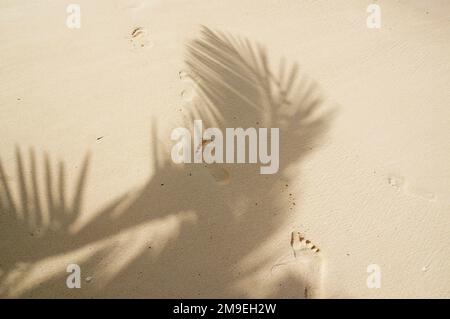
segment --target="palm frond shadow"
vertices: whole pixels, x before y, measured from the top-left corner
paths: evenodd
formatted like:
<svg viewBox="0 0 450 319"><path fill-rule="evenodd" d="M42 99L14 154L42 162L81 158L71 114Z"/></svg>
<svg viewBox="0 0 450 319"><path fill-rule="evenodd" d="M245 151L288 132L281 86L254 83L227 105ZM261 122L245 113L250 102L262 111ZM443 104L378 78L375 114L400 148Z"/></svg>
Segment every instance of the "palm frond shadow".
<svg viewBox="0 0 450 319"><path fill-rule="evenodd" d="M295 65L288 67L284 61L280 63L277 74L273 73L265 49L243 38L237 38L203 27L200 38L187 44L186 62L188 75L195 84L197 96L191 102L189 115L185 117L187 127L195 119L202 119L205 127L278 127L280 131L280 171L273 175L259 175L259 164L190 164L182 166L173 164L168 153L165 161L157 161L157 152L165 152L158 145L155 133L152 142L154 160L157 164L154 174L125 207L121 198L114 201L82 229L71 237L70 249L83 247L143 224L172 216L177 222L175 235L163 241L158 234L148 234L144 240L151 243L154 254L150 249L142 250L127 261L125 266L99 288L95 294L102 297L245 297L254 295L251 289L260 274L266 272L277 257L277 252L251 257L291 220L294 211L288 204L289 185L294 180L288 169L297 166L318 144L328 127L332 114L321 111L322 101L313 83L299 76L299 68ZM33 297L48 294L48 285L44 284L29 291ZM51 287L55 287L55 282L65 281L65 272L51 280ZM274 290L259 294L274 297ZM288 246L290 234L286 234L286 242ZM285 291L275 296L287 295ZM300 298L304 290L299 289ZM86 294L93 295L90 289Z"/></svg>
<svg viewBox="0 0 450 319"><path fill-rule="evenodd" d="M317 143L332 117L332 112L316 116L323 101L316 83L299 74L299 68L297 64L288 66L283 58L278 66L278 71L276 75L272 72L267 53L265 48L258 44L252 44L248 39L232 36L203 27L201 32L202 38L192 41L188 46L186 62L189 68L189 73L198 87L200 96L194 117L199 116L211 126L218 125L222 128L229 127L280 127L282 153L280 157L283 162L280 166L286 169L286 165L294 164L309 152L304 147L311 149Z"/></svg>
<svg viewBox="0 0 450 319"><path fill-rule="evenodd" d="M85 186L90 160L89 153L84 159L71 201L68 203L67 194L66 169L63 161L58 163L56 173L53 172L50 157L46 153L43 159L44 169L39 171L34 149L29 150L28 166L22 152L17 147L16 152L16 163L17 169L16 176L17 186L15 192L0 160L0 271L0 287L3 293L8 293L8 288L5 282L8 274L20 264L22 276L32 264L49 256L53 256L67 252L72 244L72 236L70 228L80 216ZM40 183L40 175L45 182ZM18 194L15 199L13 194Z"/></svg>

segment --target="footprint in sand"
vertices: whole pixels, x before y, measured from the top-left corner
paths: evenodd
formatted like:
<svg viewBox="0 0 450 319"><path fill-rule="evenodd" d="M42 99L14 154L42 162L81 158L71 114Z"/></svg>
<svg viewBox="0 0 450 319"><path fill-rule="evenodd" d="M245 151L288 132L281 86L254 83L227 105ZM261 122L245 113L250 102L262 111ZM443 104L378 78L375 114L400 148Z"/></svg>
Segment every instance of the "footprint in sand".
<svg viewBox="0 0 450 319"><path fill-rule="evenodd" d="M230 175L228 171L222 167L218 166L218 164L211 164L213 165L208 165L208 168L211 175L219 185L225 185L229 183L230 179Z"/></svg>
<svg viewBox="0 0 450 319"><path fill-rule="evenodd" d="M390 176L389 176L387 180L388 180L389 185L396 188L401 188L403 187L405 182L403 177L396 175L392 175Z"/></svg>
<svg viewBox="0 0 450 319"><path fill-rule="evenodd" d="M192 102L197 95L197 86L195 82L192 78L188 73L184 71L180 71L179 74L179 78L182 82L184 87L181 92L181 96L184 102Z"/></svg>
<svg viewBox="0 0 450 319"><path fill-rule="evenodd" d="M322 274L323 262L319 248L309 240L304 238L299 232L292 232L291 237L291 241L292 253L279 259L277 263L272 268L271 274L274 276L279 288L279 295L285 298L303 298L307 299L314 298L320 298L322 289Z"/></svg>
<svg viewBox="0 0 450 319"><path fill-rule="evenodd" d="M389 185L401 191L405 194L409 196L419 197L420 198L432 202L436 201L436 195L432 192L426 190L420 187L414 186L410 184L402 177L398 175L391 174L387 179Z"/></svg>
<svg viewBox="0 0 450 319"><path fill-rule="evenodd" d="M214 179L218 184L223 185L227 184L230 180L230 173L221 164L213 163L215 164L211 164L207 165L209 172ZM208 140L203 138L201 146L199 145L195 152L201 152L204 148L206 146L214 140L212 139Z"/></svg>
<svg viewBox="0 0 450 319"><path fill-rule="evenodd" d="M132 30L130 37L131 37L131 40L130 40L132 44L134 49L142 49L146 48L146 49L154 47L153 46L153 42L150 40L148 31L144 28L140 27L137 27Z"/></svg>

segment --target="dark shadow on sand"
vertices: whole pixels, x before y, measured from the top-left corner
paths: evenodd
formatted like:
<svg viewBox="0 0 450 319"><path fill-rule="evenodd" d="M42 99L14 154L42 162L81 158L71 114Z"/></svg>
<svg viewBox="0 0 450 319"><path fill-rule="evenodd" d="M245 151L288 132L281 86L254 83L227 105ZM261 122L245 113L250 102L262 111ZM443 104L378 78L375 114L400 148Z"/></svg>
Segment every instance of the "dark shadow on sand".
<svg viewBox="0 0 450 319"><path fill-rule="evenodd" d="M172 216L178 220L178 231L162 243L150 233L148 239L152 246L127 261L126 266L98 288L78 289L72 297L111 297L186 298L247 297L251 295L249 284L256 279L255 274L269 270L274 255L263 256L248 267L242 267L242 263L247 260L289 221L294 213L291 198L292 168L297 168L306 156L316 149L330 122L332 115L321 110L322 100L315 84L300 74L298 66L281 61L276 72L273 72L265 48L246 39L235 37L203 27L200 38L188 43L186 57L187 73L197 86L197 96L192 103L186 126L190 128L194 119L202 119L205 127L231 128L276 127L280 129L280 171L275 175L260 175L260 164L195 164L179 165L173 164L168 153L165 161L157 162L156 171L143 188L123 207L125 197L116 199L78 232L70 233L66 230L78 216L88 164L86 160L81 171L74 201L68 209L62 192L49 194L47 201L54 214L50 219L59 222L54 230L42 230L40 235L32 237L29 229L21 226L40 216L39 204L35 201L32 210L23 211L24 219L17 224L10 191L2 171L3 192L0 199L9 203L0 207L9 227L16 227L14 231L8 230L9 237L2 240L1 265L4 275L22 262L32 263L38 260L82 248L148 222ZM27 292L23 297L67 297L65 282L67 274L63 268L61 273ZM269 297L291 296L301 298L303 294L302 283L295 284L293 278L285 278L289 285L279 292L276 288L264 294ZM91 272L100 271L96 262L108 254L112 261L120 258L111 247L87 260L81 267ZM21 202L32 204L36 196L29 196L21 182ZM151 143L154 159L158 158L156 152L162 152L154 132ZM19 180L23 182L25 173L18 152ZM52 183L50 165L46 165L48 185ZM33 160L31 160L31 184L34 185ZM64 172L59 174L60 184L64 184ZM300 200L300 194L295 194L297 206ZM289 245L290 234L286 233L286 244Z"/></svg>

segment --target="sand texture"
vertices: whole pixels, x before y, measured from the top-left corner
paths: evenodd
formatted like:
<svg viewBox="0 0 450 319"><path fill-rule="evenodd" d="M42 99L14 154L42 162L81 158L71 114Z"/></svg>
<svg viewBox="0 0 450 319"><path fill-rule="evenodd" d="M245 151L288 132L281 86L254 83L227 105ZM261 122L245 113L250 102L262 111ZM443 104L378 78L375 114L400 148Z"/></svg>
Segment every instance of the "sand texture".
<svg viewBox="0 0 450 319"><path fill-rule="evenodd" d="M1 0L0 5L0 298L219 298L383 298L450 297L450 2L446 0L374 1L381 9L381 28L367 27L369 1L351 0L326 1L286 0L94 0L55 1ZM260 163L208 163L175 164L171 158L173 128L184 127L193 132L193 121L202 119L204 128L279 128L279 170L274 174L260 174ZM67 6L72 3L80 6L81 27L69 28ZM75 263L81 271L81 288L68 288L67 281ZM204 139L202 147L217 140Z"/></svg>

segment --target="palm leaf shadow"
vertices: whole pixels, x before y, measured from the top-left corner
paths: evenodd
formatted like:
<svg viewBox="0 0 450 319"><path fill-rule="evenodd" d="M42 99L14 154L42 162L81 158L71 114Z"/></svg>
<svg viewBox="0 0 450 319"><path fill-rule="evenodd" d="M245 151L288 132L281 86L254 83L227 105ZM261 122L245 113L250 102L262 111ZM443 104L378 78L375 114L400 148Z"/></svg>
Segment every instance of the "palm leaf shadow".
<svg viewBox="0 0 450 319"><path fill-rule="evenodd" d="M53 173L51 163L48 154L44 155L44 191L39 182L39 171L37 167L35 151L30 148L28 166L25 162L23 154L20 149L16 147L17 185L17 193L11 188L11 184L0 159L0 254L1 258L0 265L1 272L0 281L0 289L6 293L12 285L5 282L9 274L20 264L24 272L34 263L47 257L71 251L73 242L70 227L77 221L80 216L90 159L89 154L84 158L74 190L71 202L67 203L66 192L66 170L64 162L58 162L57 173ZM15 199L13 194L18 194Z"/></svg>

